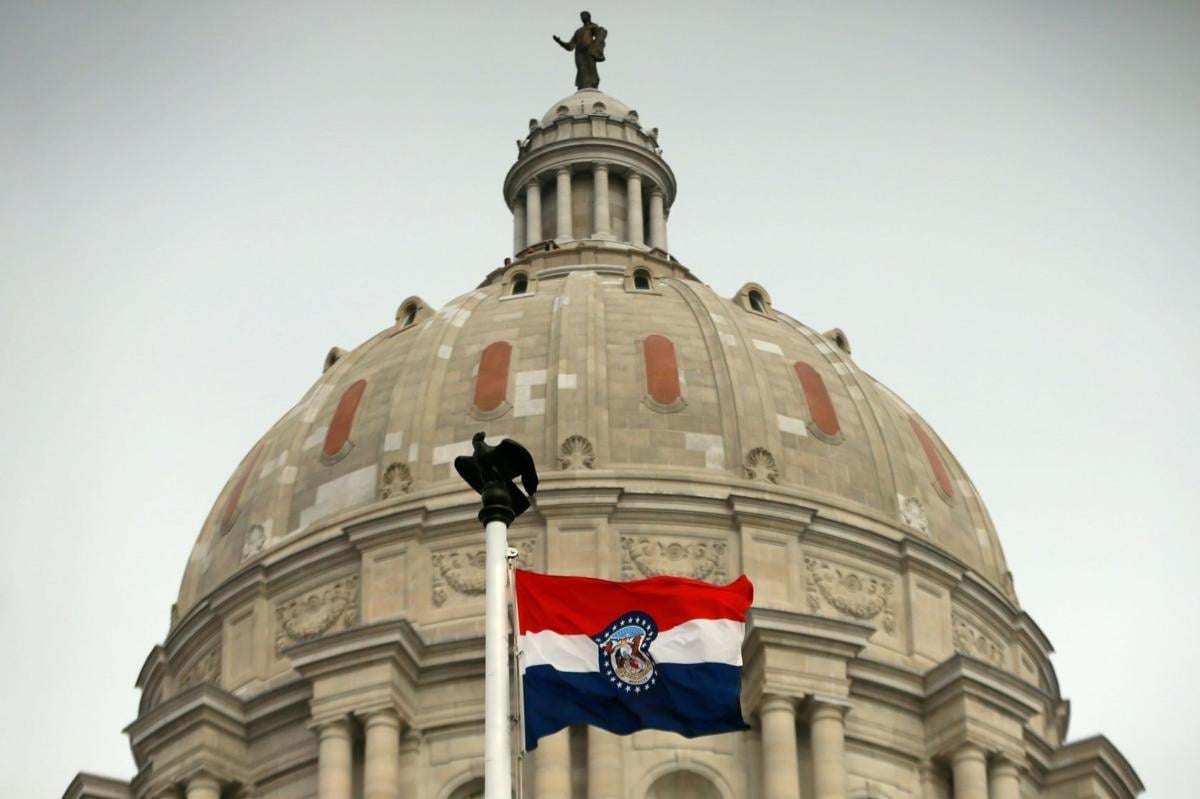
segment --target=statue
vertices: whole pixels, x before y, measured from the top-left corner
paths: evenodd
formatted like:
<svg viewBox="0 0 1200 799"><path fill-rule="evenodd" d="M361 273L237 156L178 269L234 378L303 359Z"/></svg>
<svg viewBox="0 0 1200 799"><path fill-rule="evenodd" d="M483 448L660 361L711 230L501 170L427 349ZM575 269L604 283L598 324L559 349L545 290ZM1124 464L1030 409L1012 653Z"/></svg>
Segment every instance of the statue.
<svg viewBox="0 0 1200 799"><path fill-rule="evenodd" d="M504 439L497 446L486 445L484 432L477 432L472 439L472 455L456 457L454 467L461 477L475 490L481 494L484 508L480 516L497 511L497 505L508 508L506 525L530 507L531 503L526 494L532 496L538 488L538 477L532 457L524 447L511 439ZM513 481L517 477L521 478L525 493L518 489Z"/></svg>
<svg viewBox="0 0 1200 799"><path fill-rule="evenodd" d="M597 89L599 85L599 78L596 64L605 60L604 51L607 33L606 29L592 22L590 13L584 10L580 15L583 24L571 37L569 41L564 41L554 34L553 39L564 49L575 53L576 75L575 84L578 89Z"/></svg>

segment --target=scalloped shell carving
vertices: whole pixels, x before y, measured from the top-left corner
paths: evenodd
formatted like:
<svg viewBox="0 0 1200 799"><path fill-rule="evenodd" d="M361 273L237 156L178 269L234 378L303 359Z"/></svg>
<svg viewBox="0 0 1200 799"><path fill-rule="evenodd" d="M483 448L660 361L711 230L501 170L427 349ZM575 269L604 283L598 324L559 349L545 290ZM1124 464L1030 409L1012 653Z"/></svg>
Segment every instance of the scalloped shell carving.
<svg viewBox="0 0 1200 799"><path fill-rule="evenodd" d="M925 534L929 534L929 523L924 506L917 497L898 495L899 510L902 521L908 526L916 529Z"/></svg>
<svg viewBox="0 0 1200 799"><path fill-rule="evenodd" d="M779 473L776 460L770 451L758 446L747 453L743 467L744 474L746 479L777 484Z"/></svg>
<svg viewBox="0 0 1200 799"><path fill-rule="evenodd" d="M722 541L707 541L626 536L621 536L622 554L622 578L626 580L668 575L696 579L716 583L727 582L726 551L728 546Z"/></svg>
<svg viewBox="0 0 1200 799"><path fill-rule="evenodd" d="M413 483L413 479L410 467L404 462L393 462L386 467L380 480L379 497L384 499L408 493Z"/></svg>
<svg viewBox="0 0 1200 799"><path fill-rule="evenodd" d="M807 604L811 613L820 613L826 604L841 614L862 621L869 621L879 618L883 629L890 634L896 630L895 616L891 606L893 584L891 580L812 558L804 558L808 573Z"/></svg>
<svg viewBox="0 0 1200 799"><path fill-rule="evenodd" d="M593 445L586 437L579 435L571 435L564 440L560 448L559 467L563 470L586 470L594 468L595 455Z"/></svg>
<svg viewBox="0 0 1200 799"><path fill-rule="evenodd" d="M338 628L345 629L354 626L358 620L358 598L359 576L353 575L307 592L276 608L276 648L278 652L288 644L318 637Z"/></svg>

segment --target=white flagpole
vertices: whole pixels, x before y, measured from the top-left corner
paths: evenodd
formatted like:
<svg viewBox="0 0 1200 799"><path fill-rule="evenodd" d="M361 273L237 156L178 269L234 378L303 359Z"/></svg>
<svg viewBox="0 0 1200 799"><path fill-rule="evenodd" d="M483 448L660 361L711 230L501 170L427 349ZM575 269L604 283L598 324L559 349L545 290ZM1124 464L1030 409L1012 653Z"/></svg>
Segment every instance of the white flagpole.
<svg viewBox="0 0 1200 799"><path fill-rule="evenodd" d="M510 690L507 599L508 595L507 536L508 522L494 514L487 517L485 523L486 552L485 621L485 799L512 799L510 703ZM512 511L508 510L508 519L512 519ZM488 509L485 495L485 514Z"/></svg>

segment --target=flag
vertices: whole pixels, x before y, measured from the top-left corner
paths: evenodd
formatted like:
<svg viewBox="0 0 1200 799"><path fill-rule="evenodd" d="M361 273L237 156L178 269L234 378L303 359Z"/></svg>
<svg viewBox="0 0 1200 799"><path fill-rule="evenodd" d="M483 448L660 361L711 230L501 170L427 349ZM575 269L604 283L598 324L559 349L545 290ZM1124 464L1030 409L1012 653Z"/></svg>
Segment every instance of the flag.
<svg viewBox="0 0 1200 799"><path fill-rule="evenodd" d="M551 576L516 570L515 589L526 751L536 748L538 739L572 724L590 724L620 735L643 729L669 730L690 737L747 729L740 710L740 685L745 614L753 599L753 586L744 575L725 587L689 579L666 576L621 583L581 577Z"/></svg>

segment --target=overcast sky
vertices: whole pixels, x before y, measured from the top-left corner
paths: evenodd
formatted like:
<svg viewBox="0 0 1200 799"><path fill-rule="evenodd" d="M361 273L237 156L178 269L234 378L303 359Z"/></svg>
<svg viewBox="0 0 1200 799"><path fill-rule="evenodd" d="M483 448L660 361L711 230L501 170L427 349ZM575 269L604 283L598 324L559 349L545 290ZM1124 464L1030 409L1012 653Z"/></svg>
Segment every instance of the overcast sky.
<svg viewBox="0 0 1200 799"><path fill-rule="evenodd" d="M672 251L704 281L728 296L749 279L768 287L776 307L818 329L844 328L858 364L918 408L965 465L994 515L1022 603L1052 640L1063 693L1072 700L1072 739L1104 731L1134 764L1154 799L1194 795L1200 661L1197 573L1200 324L1200 8L1194 3L659 3L594 4L589 10L611 33L600 87L638 109L646 126L656 127L681 188L671 218ZM2 0L0 17L0 345L6 375L0 398L0 641L0 757L5 796L57 797L80 768L127 778L135 771L121 729L136 716L135 678L150 648L163 639L188 553L214 498L248 448L315 380L330 346L351 347L391 323L398 302L415 293L436 306L472 288L507 255L512 232L500 185L528 123L573 89L573 61L550 40L575 29L578 7L559 3L178 2Z"/></svg>

